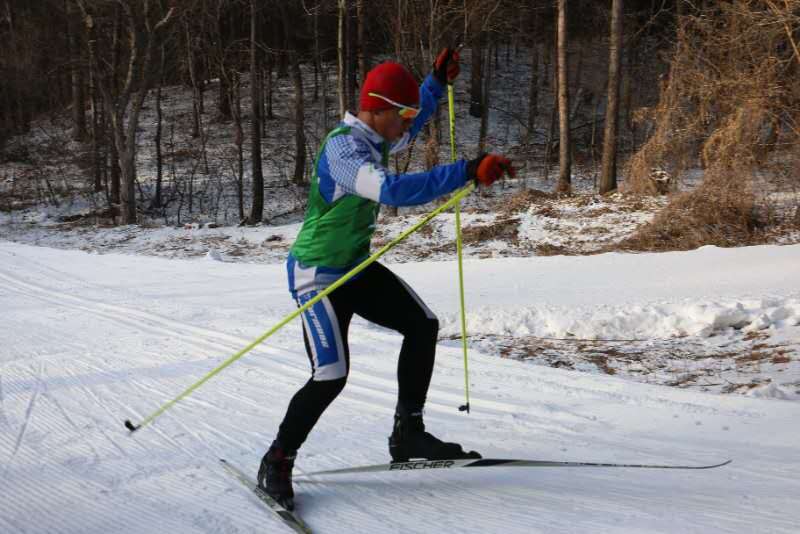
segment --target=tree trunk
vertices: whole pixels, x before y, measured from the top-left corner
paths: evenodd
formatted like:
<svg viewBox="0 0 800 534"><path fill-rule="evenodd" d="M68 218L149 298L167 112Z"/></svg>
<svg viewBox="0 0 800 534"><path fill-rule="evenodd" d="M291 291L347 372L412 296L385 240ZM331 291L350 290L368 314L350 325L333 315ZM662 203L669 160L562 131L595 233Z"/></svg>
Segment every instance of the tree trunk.
<svg viewBox="0 0 800 534"><path fill-rule="evenodd" d="M105 129L105 112L98 86L97 74L94 69L89 68L89 92L91 107L92 126L91 137L93 160L94 192L100 193L103 189L103 177L106 173L104 171L106 167L104 158L101 155L101 147ZM92 43L95 41L94 28L91 28L86 25L86 32L87 42ZM92 58L93 50L93 46L89 45L89 65L95 64Z"/></svg>
<svg viewBox="0 0 800 534"><path fill-rule="evenodd" d="M156 113L157 117L156 124L156 132L154 141L156 153L156 178L155 191L151 206L152 208L157 209L161 208L162 204L163 161L162 146L162 132L163 128L162 111L162 89L166 58L166 50L162 44L158 80L158 86L156 92Z"/></svg>
<svg viewBox="0 0 800 534"><path fill-rule="evenodd" d="M109 153L110 179L110 203L113 205L119 205L121 202L121 177L120 156L114 136L113 127L111 123L111 117L108 117L108 128L107 132L108 144L110 149ZM112 110L108 110L109 116Z"/></svg>
<svg viewBox="0 0 800 534"><path fill-rule="evenodd" d="M129 60L128 74L115 110L118 114L114 121L118 132L123 129L123 121L127 113L127 123L122 138L117 134L116 140L122 139L124 143L118 145L123 178L121 199L123 219L126 224L133 224L137 223L136 176L135 164L137 145L136 132L138 127L140 114L147 94L153 83L152 59L155 48L160 45L159 33L171 19L174 8L170 9L154 27L149 19L150 14L146 11L150 4L145 3L145 11L140 20L130 20L129 41L132 47L131 58L137 57L138 61ZM132 9L126 12L129 19L133 19L136 15Z"/></svg>
<svg viewBox="0 0 800 534"><path fill-rule="evenodd" d="M114 103L113 98L119 93L117 78L117 73L119 69L122 24L121 8L117 6L114 14L110 72L107 78L107 83L104 89L104 100L106 100L106 106L109 127L108 142L110 149L111 203L117 205L121 204L121 192L122 174L120 154L116 140L113 123Z"/></svg>
<svg viewBox="0 0 800 534"><path fill-rule="evenodd" d="M28 108L28 100L23 93L25 87L29 86L25 71L15 62L11 67L12 73L12 77L16 79L10 83L11 101L13 109L9 110L16 133L23 133L29 131L30 127L30 111ZM6 14L5 21L8 26L10 46L8 47L13 57L19 59L21 55L15 13L12 9L10 2L6 0L5 4Z"/></svg>
<svg viewBox="0 0 800 534"><path fill-rule="evenodd" d="M271 120L275 118L273 107L273 87L272 80L275 61L273 54L268 54L266 60L267 65L265 77L266 85L262 90L265 92L266 108L266 119Z"/></svg>
<svg viewBox="0 0 800 534"><path fill-rule="evenodd" d="M316 103L319 97L321 69L320 46L319 17L319 12L321 9L321 5L317 5L313 12L312 25L314 40L314 50L313 54L314 68L314 91L312 101Z"/></svg>
<svg viewBox="0 0 800 534"><path fill-rule="evenodd" d="M318 6L314 13L314 20L315 48L314 59L316 67L316 71L319 76L318 85L315 79L315 94L314 99L317 100L317 92L319 87L321 95L320 100L320 109L321 119L320 123L322 128L321 136L328 130L327 113L327 77L324 64L321 59L319 35L319 12L322 6Z"/></svg>
<svg viewBox="0 0 800 534"><path fill-rule="evenodd" d="M527 129L525 137L525 144L528 145L531 141L532 134L534 133L536 119L538 112L538 93L539 77L538 73L539 65L539 61L538 46L536 42L532 42L530 46L531 54L531 77L529 87L529 101ZM538 15L535 13L531 13L531 35L536 36L538 28Z"/></svg>
<svg viewBox="0 0 800 534"><path fill-rule="evenodd" d="M560 167L557 192L571 193L571 153L569 107L567 48L567 0L558 0L558 41L557 45L558 63L558 96L560 127L559 163Z"/></svg>
<svg viewBox="0 0 800 534"><path fill-rule="evenodd" d="M240 222L245 220L244 203L244 164L243 143L244 135L242 123L241 94L241 82L239 74L234 71L233 76L233 94L234 102L232 107L232 111L234 120L234 142L236 146L237 160L237 172L236 176L237 190L237 203L239 218Z"/></svg>
<svg viewBox="0 0 800 534"><path fill-rule="evenodd" d="M356 0L356 19L358 31L357 40L359 79L361 84L363 84L366 78L366 74L369 69L369 59L365 41L365 27L366 23L365 16L365 9L364 0Z"/></svg>
<svg viewBox="0 0 800 534"><path fill-rule="evenodd" d="M229 74L226 72L220 72L220 78L218 98L218 112L221 120L230 120L232 117L230 103L230 93L231 91L229 79ZM221 65L220 70L226 69L225 65Z"/></svg>
<svg viewBox="0 0 800 534"><path fill-rule="evenodd" d="M583 97L584 93L584 89L582 85L583 49L580 40L577 44L577 57L575 61L574 76L572 80L572 83L576 90L574 98L571 98L571 109L569 117L571 122L575 120L584 101Z"/></svg>
<svg viewBox="0 0 800 534"><path fill-rule="evenodd" d="M295 96L295 114L294 118L295 134L295 165L293 175L293 182L299 185L304 183L306 154L304 126L304 113L303 90L302 75L299 63L298 55L291 25L292 21L289 15L289 9L283 4L279 4L283 18L283 22L285 37L287 44L291 71L294 84Z"/></svg>
<svg viewBox="0 0 800 534"><path fill-rule="evenodd" d="M355 10L348 6L348 14L347 18L348 24L347 34L348 40L348 108L354 110L356 109L357 91L358 59L359 55L358 44L358 21L356 17Z"/></svg>
<svg viewBox="0 0 800 534"><path fill-rule="evenodd" d="M66 2L66 7L68 40L70 52L71 74L71 86L73 129L73 138L77 141L84 141L87 135L85 105L85 81L83 76L82 61L82 57L79 34L80 35L78 20L73 11L73 7L71 2Z"/></svg>
<svg viewBox="0 0 800 534"><path fill-rule="evenodd" d="M492 45L487 46L487 55L485 63L486 71L483 77L483 87L481 91L481 100L480 104L481 114L478 149L479 154L485 152L485 141L488 133L489 115L489 107L491 85L490 81L493 74L493 65L491 57L492 49Z"/></svg>
<svg viewBox="0 0 800 534"><path fill-rule="evenodd" d="M137 78L140 85L136 91L131 94L131 103L127 116L127 124L124 120L128 106L116 107L116 114L112 118L112 122L115 128L115 138L120 159L120 166L122 173L122 184L120 197L123 222L127 224L135 224L137 220L136 175L136 155L138 146L136 136L140 113L150 86L152 82L149 75L152 53L153 41L151 40L147 43L139 73L128 79ZM151 34L150 39L154 38Z"/></svg>
<svg viewBox="0 0 800 534"><path fill-rule="evenodd" d="M339 119L343 118L346 110L346 91L345 80L346 76L345 55L345 28L346 6L346 0L338 0L338 43L337 47L338 57L338 76L339 110Z"/></svg>
<svg viewBox="0 0 800 534"><path fill-rule="evenodd" d="M550 58L547 63L552 63L555 67L552 71L552 79L549 84L552 88L551 113L548 134L544 156L544 181L549 180L549 175L555 136L558 125L558 73L557 62L555 59L557 52L555 43L543 57Z"/></svg>
<svg viewBox="0 0 800 534"><path fill-rule="evenodd" d="M295 94L295 164L293 180L297 184L303 184L305 180L306 146L304 112L303 87L302 74L300 68L296 50L292 50L291 57Z"/></svg>
<svg viewBox="0 0 800 534"><path fill-rule="evenodd" d="M100 157L101 132L100 127L101 122L100 117L99 102L92 82L90 81L91 114L92 120L91 139L92 161L92 173L94 180L94 192L98 193L103 190L102 175L103 177L102 168L103 168Z"/></svg>
<svg viewBox="0 0 800 534"><path fill-rule="evenodd" d="M617 185L616 167L617 151L617 137L619 114L620 63L622 40L622 22L623 0L613 0L612 5L609 56L608 87L603 150L602 169L599 187L599 193L604 194L616 189Z"/></svg>
<svg viewBox="0 0 800 534"><path fill-rule="evenodd" d="M233 98L232 94L231 79L230 80L231 73L225 61L225 50L230 38L230 18L228 14L218 14L217 31L217 39L215 53L218 62L219 76L218 111L220 119L229 121L232 117L231 102Z"/></svg>
<svg viewBox="0 0 800 534"><path fill-rule="evenodd" d="M547 47L542 57L543 63L542 84L545 88L550 86L552 81L554 86L555 84L557 74L554 72L551 80L551 64L554 63L555 47L551 47L553 48ZM547 39L549 43L554 41ZM550 54L551 49L554 53ZM555 87L553 89L555 92Z"/></svg>
<svg viewBox="0 0 800 534"><path fill-rule="evenodd" d="M262 165L261 142L261 119L260 115L261 105L261 91L259 81L259 73L260 69L259 58L258 36L257 31L258 26L257 19L256 0L250 0L251 23L250 28L250 75L251 97L251 154L252 176L252 205L248 221L251 225L260 222L263 216L264 196L264 182Z"/></svg>
<svg viewBox="0 0 800 534"><path fill-rule="evenodd" d="M188 21L184 21L185 31L185 36L187 60L187 68L192 89L192 102L193 118L191 135L194 139L200 136L201 122L200 112L201 113L200 93L195 65L195 58L193 38L191 34Z"/></svg>
<svg viewBox="0 0 800 534"><path fill-rule="evenodd" d="M120 153L121 181L122 185L120 197L121 212L122 218L124 224L136 224L137 220L137 208L135 184L136 184L136 172L135 161L136 157L135 146L127 148Z"/></svg>
<svg viewBox="0 0 800 534"><path fill-rule="evenodd" d="M484 36L483 32L479 32L474 42L471 52L471 78L470 103L469 114L474 117L478 118L482 116L483 112L483 98L482 94L483 82L483 75L482 71L483 61Z"/></svg>
<svg viewBox="0 0 800 534"><path fill-rule="evenodd" d="M633 87L632 89L632 73L637 63L638 49L629 43L626 53L621 47L622 57L626 57L626 62L620 62L621 78L620 100L619 107L620 120L619 124L624 124L630 136L630 148L631 152L636 152L636 123L633 119L632 110ZM621 129L618 125L618 136Z"/></svg>

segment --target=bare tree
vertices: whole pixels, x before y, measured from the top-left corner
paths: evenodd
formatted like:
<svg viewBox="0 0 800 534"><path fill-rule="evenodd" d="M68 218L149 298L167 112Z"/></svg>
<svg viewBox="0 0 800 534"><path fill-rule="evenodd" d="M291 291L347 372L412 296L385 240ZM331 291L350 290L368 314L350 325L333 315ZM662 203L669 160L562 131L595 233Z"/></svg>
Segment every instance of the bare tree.
<svg viewBox="0 0 800 534"><path fill-rule="evenodd" d="M617 185L616 169L617 147L617 135L619 115L620 62L622 42L622 22L623 0L612 0L609 54L608 89L603 149L602 169L598 191L602 194L616 189Z"/></svg>
<svg viewBox="0 0 800 534"><path fill-rule="evenodd" d="M346 0L338 0L338 42L337 46L338 70L339 119L343 118L346 110L346 80L345 35L345 19L347 12L347 5Z"/></svg>
<svg viewBox="0 0 800 534"><path fill-rule="evenodd" d="M528 112L528 118L525 139L525 144L530 144L535 127L536 119L538 112L539 80L539 57L538 44L535 40L538 32L538 13L531 9L530 18L530 32L534 39L530 44L531 77L529 87Z"/></svg>
<svg viewBox="0 0 800 534"><path fill-rule="evenodd" d="M250 0L250 75L251 97L251 154L252 176L252 203L248 221L251 225L262 221L264 204L264 181L262 165L261 140L261 105L260 68L260 57L259 46L257 0Z"/></svg>
<svg viewBox="0 0 800 534"><path fill-rule="evenodd" d="M357 36L358 64L359 78L363 85L366 75L369 69L369 58L365 41L365 29L366 23L365 8L365 4L364 0L356 0Z"/></svg>
<svg viewBox="0 0 800 534"><path fill-rule="evenodd" d="M220 119L227 120L232 118L231 104L233 100L232 74L227 61L227 49L232 39L233 30L232 13L226 4L226 0L218 0L215 6L215 11L211 13L212 21L208 24L211 35L209 50L212 64L217 70L219 77L218 111Z"/></svg>
<svg viewBox="0 0 800 534"><path fill-rule="evenodd" d="M202 116L204 105L204 81L200 76L200 72L198 61L200 54L197 49L198 48L199 36L194 34L193 29L190 25L189 17L184 17L184 28L187 60L186 62L189 79L192 89L192 106L193 110L192 137L196 138L201 135L202 121Z"/></svg>
<svg viewBox="0 0 800 534"><path fill-rule="evenodd" d="M325 67L321 59L319 22L320 12L322 9L322 2L315 7L313 16L314 36L314 50L315 72L319 74L319 81L315 78L315 86L314 99L316 100L318 93L318 85L321 86L320 111L321 117L320 123L323 132L328 131L327 86L327 76Z"/></svg>
<svg viewBox="0 0 800 534"><path fill-rule="evenodd" d="M164 82L164 77L166 58L166 50L162 44L160 52L160 59L158 75L158 82L156 92L156 131L154 141L156 152L156 177L155 192L151 204L151 208L158 209L162 207L163 160L162 144L163 122L162 97L162 89Z"/></svg>
<svg viewBox="0 0 800 534"><path fill-rule="evenodd" d="M347 75L346 79L347 91L347 101L349 109L355 109L356 103L358 64L358 32L359 22L357 18L356 11L355 0L350 0L347 7L346 28L346 66Z"/></svg>
<svg viewBox="0 0 800 534"><path fill-rule="evenodd" d="M470 90L470 106L469 111L470 115L477 118L482 116L484 103L483 94L483 52L485 37L483 30L478 32L473 41L471 51L471 67Z"/></svg>
<svg viewBox="0 0 800 534"><path fill-rule="evenodd" d="M128 65L122 86L118 88L112 82L112 76L99 56L97 34L92 34L95 23L94 13L102 6L87 0L76 0L90 34L95 37L89 44L92 67L98 74L98 87L109 111L114 145L117 151L122 181L120 195L123 222L127 224L135 224L137 220L136 193L136 134L140 114L145 98L153 83L154 74L153 63L153 52L162 42L166 28L173 18L175 8L163 9L161 4L145 0L141 3L117 0L123 11L128 35L127 46Z"/></svg>
<svg viewBox="0 0 800 534"><path fill-rule="evenodd" d="M481 153L485 151L485 143L488 132L489 120L489 108L488 104L490 100L491 82L493 76L492 43L489 43L486 49L486 57L483 63L483 86L480 93L481 94L480 109L481 109L478 148L478 152Z"/></svg>
<svg viewBox="0 0 800 534"><path fill-rule="evenodd" d="M285 37L287 45L295 94L295 115L294 119L295 125L295 165L293 173L293 181L298 184L302 184L304 180L306 155L305 140L305 131L302 74L300 68L298 55L291 26L292 22L288 7L280 3Z"/></svg>
<svg viewBox="0 0 800 534"><path fill-rule="evenodd" d="M71 65L70 71L72 94L72 114L74 126L73 133L73 138L78 141L83 141L87 135L85 105L85 81L83 71L83 56L80 44L80 18L75 16L74 7L70 2L66 0L67 35Z"/></svg>
<svg viewBox="0 0 800 534"><path fill-rule="evenodd" d="M567 0L558 0L557 45L558 81L558 98L560 134L559 159L560 168L557 191L564 193L571 193L571 154L569 108L568 73L567 50Z"/></svg>

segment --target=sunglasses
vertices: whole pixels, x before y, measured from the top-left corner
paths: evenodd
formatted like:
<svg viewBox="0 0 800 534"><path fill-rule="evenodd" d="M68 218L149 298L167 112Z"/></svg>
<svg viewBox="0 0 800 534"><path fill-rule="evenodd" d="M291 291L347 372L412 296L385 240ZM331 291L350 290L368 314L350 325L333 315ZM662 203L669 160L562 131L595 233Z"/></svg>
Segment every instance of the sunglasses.
<svg viewBox="0 0 800 534"><path fill-rule="evenodd" d="M379 94L371 92L367 95L378 98L398 108L398 114L401 118L406 119L412 119L416 117L420 113L420 109L404 105L394 101Z"/></svg>

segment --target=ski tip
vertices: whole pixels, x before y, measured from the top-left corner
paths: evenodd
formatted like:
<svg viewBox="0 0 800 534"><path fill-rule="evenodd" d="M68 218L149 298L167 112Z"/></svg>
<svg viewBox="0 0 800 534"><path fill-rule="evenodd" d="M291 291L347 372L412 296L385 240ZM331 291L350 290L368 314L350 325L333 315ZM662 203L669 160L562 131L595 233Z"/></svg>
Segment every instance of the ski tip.
<svg viewBox="0 0 800 534"><path fill-rule="evenodd" d="M129 420L125 420L124 423L125 427L129 430L131 434L137 431L141 426L142 425L135 425Z"/></svg>

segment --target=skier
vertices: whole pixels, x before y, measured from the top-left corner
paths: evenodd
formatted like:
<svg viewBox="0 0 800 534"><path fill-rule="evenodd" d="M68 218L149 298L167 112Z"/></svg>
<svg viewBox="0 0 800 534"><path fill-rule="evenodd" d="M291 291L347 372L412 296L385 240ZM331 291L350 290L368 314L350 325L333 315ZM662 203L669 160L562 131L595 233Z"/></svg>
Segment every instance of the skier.
<svg viewBox="0 0 800 534"><path fill-rule="evenodd" d="M305 220L287 259L289 290L300 307L369 256L369 247L380 205L401 206L420 205L460 188L473 179L488 187L505 173L515 175L510 161L499 155L484 155L472 160L437 166L426 172L392 175L388 168L388 156L406 148L435 111L446 84L453 82L460 72L458 52L446 47L437 57L432 71L420 88L412 75L399 63L383 62L368 73L360 92L360 110L356 117L348 112L341 123L324 139L316 159ZM459 444L444 442L424 430L423 409L433 369L439 323L435 315L403 280L377 261L302 314L304 343L312 367L312 378L293 396L275 439L262 460L257 478L259 486L287 509L293 510L292 470L297 451L325 409L344 388L349 369L348 327L353 314L404 335L398 363L398 401L388 448L393 461L407 461L411 458L438 459L481 458L475 451L465 452Z"/></svg>

